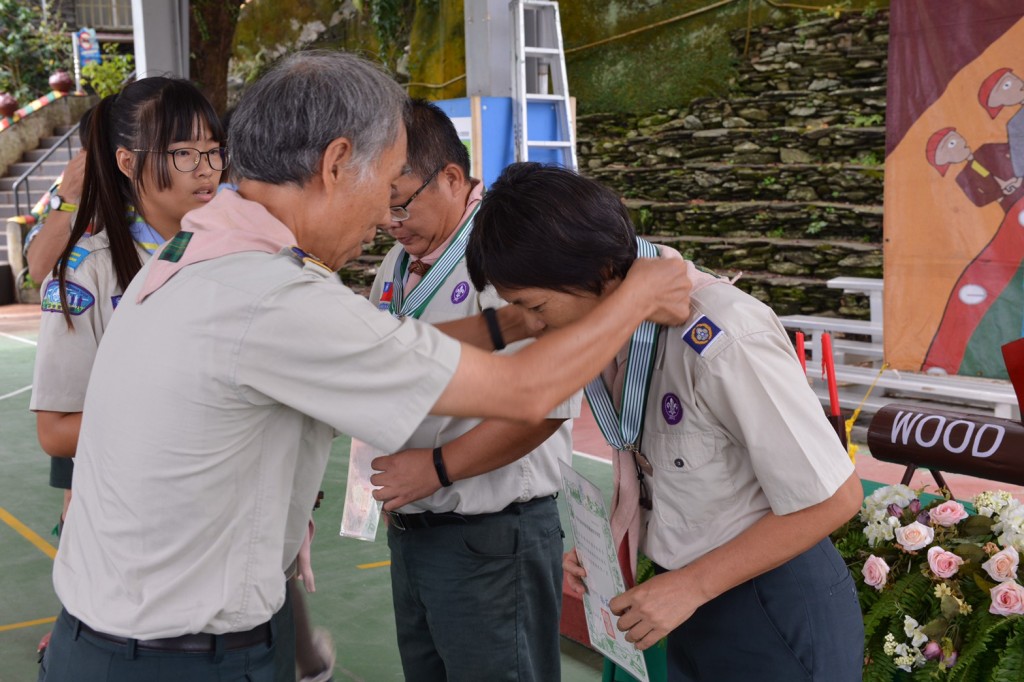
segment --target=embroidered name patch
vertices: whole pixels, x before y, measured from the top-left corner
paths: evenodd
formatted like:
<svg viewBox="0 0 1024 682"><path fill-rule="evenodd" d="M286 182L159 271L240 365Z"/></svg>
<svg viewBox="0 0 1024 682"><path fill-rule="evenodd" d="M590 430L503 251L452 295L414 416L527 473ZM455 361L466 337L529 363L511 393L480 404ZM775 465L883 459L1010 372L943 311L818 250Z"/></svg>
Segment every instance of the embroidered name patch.
<svg viewBox="0 0 1024 682"><path fill-rule="evenodd" d="M676 425L683 419L683 408L677 395L670 392L664 395L661 402L662 413L665 420L669 425Z"/></svg>
<svg viewBox="0 0 1024 682"><path fill-rule="evenodd" d="M176 263L179 262L193 234L192 232L185 231L181 231L168 243L159 256L159 260L167 261Z"/></svg>
<svg viewBox="0 0 1024 682"><path fill-rule="evenodd" d="M704 352L721 333L721 331L707 316L702 316L690 327L683 333L682 338L688 345L700 355Z"/></svg>
<svg viewBox="0 0 1024 682"><path fill-rule="evenodd" d="M76 283L66 282L66 289L69 313L74 316L80 315L94 305L95 299L92 293ZM41 298L41 311L61 313L63 309L61 303L59 281L51 280Z"/></svg>
<svg viewBox="0 0 1024 682"><path fill-rule="evenodd" d="M90 251L79 246L75 246L72 250L67 259L67 264L69 269L74 270L82 263L89 254Z"/></svg>
<svg viewBox="0 0 1024 682"><path fill-rule="evenodd" d="M452 304L457 304L465 300L469 294L469 284L464 281L456 285L456 286L451 295L451 300Z"/></svg>
<svg viewBox="0 0 1024 682"><path fill-rule="evenodd" d="M389 281L384 283L383 288L378 305L378 309L384 311L388 310L393 299L393 282Z"/></svg>

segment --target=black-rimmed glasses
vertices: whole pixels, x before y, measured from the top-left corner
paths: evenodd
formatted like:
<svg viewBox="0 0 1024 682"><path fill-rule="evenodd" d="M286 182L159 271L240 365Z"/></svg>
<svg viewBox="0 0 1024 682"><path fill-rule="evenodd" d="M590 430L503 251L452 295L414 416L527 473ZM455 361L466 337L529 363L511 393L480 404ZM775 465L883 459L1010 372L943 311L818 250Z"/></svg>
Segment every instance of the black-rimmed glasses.
<svg viewBox="0 0 1024 682"><path fill-rule="evenodd" d="M186 173L193 172L199 165L204 155L213 171L223 171L228 163L228 149L224 147L219 147L204 152L194 148L181 148L162 152L171 156L173 166L180 172ZM132 149L133 152L140 152L161 153L156 150Z"/></svg>
<svg viewBox="0 0 1024 682"><path fill-rule="evenodd" d="M389 210L392 219L397 222L401 222L409 219L410 215L407 208L411 203L433 180L445 166L441 166L431 173L422 185L401 205L391 206Z"/></svg>

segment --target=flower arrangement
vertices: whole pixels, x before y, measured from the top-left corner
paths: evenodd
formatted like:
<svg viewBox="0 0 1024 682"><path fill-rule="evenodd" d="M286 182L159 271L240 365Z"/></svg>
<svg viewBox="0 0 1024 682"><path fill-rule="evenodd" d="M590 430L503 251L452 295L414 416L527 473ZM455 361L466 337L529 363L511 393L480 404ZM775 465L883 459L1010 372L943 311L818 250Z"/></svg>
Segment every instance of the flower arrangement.
<svg viewBox="0 0 1024 682"><path fill-rule="evenodd" d="M865 620L865 680L921 679L979 681L1024 679L1024 588L1021 583L1019 556L1024 550L1024 505L1004 491L982 493L973 499L974 513L955 499L937 498L924 504L918 492L904 485L882 487L866 498L860 514L831 536L854 575Z"/></svg>

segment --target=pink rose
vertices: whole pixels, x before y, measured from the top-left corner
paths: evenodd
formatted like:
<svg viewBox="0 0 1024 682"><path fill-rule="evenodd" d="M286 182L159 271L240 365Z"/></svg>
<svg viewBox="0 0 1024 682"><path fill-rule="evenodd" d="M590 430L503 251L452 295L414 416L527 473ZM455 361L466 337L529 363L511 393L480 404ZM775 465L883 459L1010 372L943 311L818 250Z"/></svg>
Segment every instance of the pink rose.
<svg viewBox="0 0 1024 682"><path fill-rule="evenodd" d="M994 614L1006 616L1024 614L1024 587L1014 581L1009 581L1000 583L991 589L990 593L992 601L989 611Z"/></svg>
<svg viewBox="0 0 1024 682"><path fill-rule="evenodd" d="M924 548L932 542L934 538L934 529L919 522L915 521L894 531L896 539L905 550L910 551L918 550Z"/></svg>
<svg viewBox="0 0 1024 682"><path fill-rule="evenodd" d="M928 550L927 557L929 566L934 574L940 578L949 578L956 574L961 564L965 561L960 557L950 552L944 550L938 545L932 547Z"/></svg>
<svg viewBox="0 0 1024 682"><path fill-rule="evenodd" d="M929 511L929 517L931 522L938 525L946 527L951 527L969 516L962 504L954 500L950 500L943 503Z"/></svg>
<svg viewBox="0 0 1024 682"><path fill-rule="evenodd" d="M1004 582L1014 580L1016 577L1019 561L1019 556L1017 551L1014 546L1010 546L1005 549L996 553L987 561L982 566L991 578L998 582Z"/></svg>
<svg viewBox="0 0 1024 682"><path fill-rule="evenodd" d="M880 591L887 581L887 575L890 569L884 560L872 554L866 561L862 571L865 584Z"/></svg>
<svg viewBox="0 0 1024 682"><path fill-rule="evenodd" d="M923 656L928 660L934 660L939 659L942 655L942 650L940 645L933 640L928 642L922 651Z"/></svg>

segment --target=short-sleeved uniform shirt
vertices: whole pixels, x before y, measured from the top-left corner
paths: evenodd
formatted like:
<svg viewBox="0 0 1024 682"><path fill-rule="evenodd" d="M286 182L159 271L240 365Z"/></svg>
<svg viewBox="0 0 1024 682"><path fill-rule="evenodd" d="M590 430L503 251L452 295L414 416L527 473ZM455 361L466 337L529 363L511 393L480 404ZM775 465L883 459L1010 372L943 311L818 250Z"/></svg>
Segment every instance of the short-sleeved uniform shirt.
<svg viewBox="0 0 1024 682"><path fill-rule="evenodd" d="M33 392L29 409L69 413L82 412L87 385L99 343L105 332L122 293L118 284L111 257L108 235L105 231L79 241L71 255L66 273L68 301L74 328L68 329L62 312L58 281L50 276L42 284L40 330L33 381ZM144 263L150 256L146 250L135 245L140 258Z"/></svg>
<svg viewBox="0 0 1024 682"><path fill-rule="evenodd" d="M769 511L782 515L810 507L831 497L853 472L853 467L806 379L783 327L769 307L724 281L695 289L691 301L692 315L685 325L661 330L646 410L641 449L651 464L652 511L644 512L648 530L640 548L656 563L668 569L679 568L734 538Z"/></svg>
<svg viewBox="0 0 1024 682"><path fill-rule="evenodd" d="M578 393L549 413L548 418L566 420L553 435L537 448L518 460L491 472L455 482L450 487L442 488L429 497L400 508L403 513L455 511L464 514L478 514L500 511L510 504L553 494L560 488L559 459L571 465L572 447L572 419L579 416L582 396ZM466 262L462 258L427 305L419 319L434 324L441 323L479 314L486 307L498 308L507 304L490 286L479 292L470 283ZM481 420L428 416L415 430L411 437L399 450L411 448L432 448L452 441L478 425ZM385 257L371 288L370 302L379 307L383 290L393 280L396 262L405 252L400 245L395 245ZM511 344L506 351L514 352L521 344Z"/></svg>
<svg viewBox="0 0 1024 682"><path fill-rule="evenodd" d="M108 235L105 231L93 236L81 239L71 253L66 273L68 302L72 315L73 330L68 328L62 313L58 280L48 276L41 285L41 317L30 410L73 413L82 411L88 381L97 348L121 295L111 257ZM51 458L50 485L62 488L71 488L73 458ZM136 244L136 250L143 263L151 254Z"/></svg>
<svg viewBox="0 0 1024 682"><path fill-rule="evenodd" d="M185 266L140 303L136 301L154 257L127 289L96 357L79 441L75 501L68 518L54 570L56 592L69 612L99 631L140 639L171 637L187 633L244 631L268 620L284 603L283 571L296 557L335 434L343 431L383 449L397 450L426 415L452 377L459 359L459 344L427 325L383 315L341 283L336 274L313 262L302 262L287 247L276 253L244 251ZM208 205L185 216L183 231L198 222L279 233L287 229L262 207L231 192L222 192Z"/></svg>

